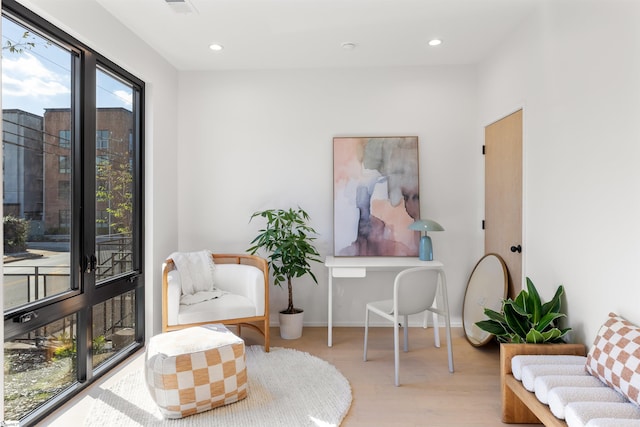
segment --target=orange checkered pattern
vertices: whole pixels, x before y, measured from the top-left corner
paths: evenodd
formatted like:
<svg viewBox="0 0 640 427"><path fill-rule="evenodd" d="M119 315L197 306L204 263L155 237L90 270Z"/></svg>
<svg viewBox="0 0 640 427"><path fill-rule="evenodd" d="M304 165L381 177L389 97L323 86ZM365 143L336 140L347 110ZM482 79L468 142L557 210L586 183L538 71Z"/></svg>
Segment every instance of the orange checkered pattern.
<svg viewBox="0 0 640 427"><path fill-rule="evenodd" d="M241 400L247 396L247 379L244 341L234 335L237 341L220 346L213 344L211 348L184 354L169 355L156 345L153 350L155 354L148 358L146 365L146 377L149 390L164 418L180 418L198 413ZM177 345L190 345L188 330L167 333L176 335ZM206 325L212 328L211 334L231 334L223 325ZM202 340L202 335L200 330L198 335L190 338L194 340ZM153 347L154 336L148 346ZM162 343L166 346L168 341L164 339ZM201 348L203 343L196 346ZM184 331L188 333L176 334Z"/></svg>
<svg viewBox="0 0 640 427"><path fill-rule="evenodd" d="M600 329L591 349L587 355L586 368L588 372L597 377L602 381L620 392L633 402L640 405L640 327L639 327L613 313L609 313L609 318Z"/></svg>

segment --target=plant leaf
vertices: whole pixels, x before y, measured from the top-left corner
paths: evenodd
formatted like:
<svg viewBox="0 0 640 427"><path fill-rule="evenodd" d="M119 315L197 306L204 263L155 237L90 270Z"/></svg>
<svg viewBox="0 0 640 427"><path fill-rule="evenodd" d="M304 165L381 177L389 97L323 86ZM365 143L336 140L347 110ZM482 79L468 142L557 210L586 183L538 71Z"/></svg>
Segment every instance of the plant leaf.
<svg viewBox="0 0 640 427"><path fill-rule="evenodd" d="M529 343L542 343L546 340L542 333L533 328L526 334L526 342Z"/></svg>
<svg viewBox="0 0 640 427"><path fill-rule="evenodd" d="M540 321L536 326L536 329L541 332L543 332L549 325L553 325L553 321L558 318L565 317L565 315L561 313L547 313Z"/></svg>
<svg viewBox="0 0 640 427"><path fill-rule="evenodd" d="M542 308L543 314L554 312L557 313L561 311L561 298L564 293L564 289L562 285L559 285L554 296L551 301L544 304Z"/></svg>
<svg viewBox="0 0 640 427"><path fill-rule="evenodd" d="M528 276L526 279L528 294L527 300L528 304L527 310L531 315L530 319L533 324L537 324L539 322L542 315L542 306L540 297L538 292L533 283Z"/></svg>
<svg viewBox="0 0 640 427"><path fill-rule="evenodd" d="M497 336L501 336L507 334L507 332L502 323L491 320L484 320L475 323L476 326L485 331Z"/></svg>
<svg viewBox="0 0 640 427"><path fill-rule="evenodd" d="M497 312L491 309L487 308L484 309L484 314L490 319L498 322L505 323L506 323L503 314Z"/></svg>
<svg viewBox="0 0 640 427"><path fill-rule="evenodd" d="M548 331L542 333L543 336L545 341L551 342L558 341L564 334L557 328L553 328Z"/></svg>
<svg viewBox="0 0 640 427"><path fill-rule="evenodd" d="M528 324L529 324L528 319L523 317L517 313L513 306L512 302L507 301L503 308L505 319L508 326L512 331L521 337L525 337L529 329Z"/></svg>

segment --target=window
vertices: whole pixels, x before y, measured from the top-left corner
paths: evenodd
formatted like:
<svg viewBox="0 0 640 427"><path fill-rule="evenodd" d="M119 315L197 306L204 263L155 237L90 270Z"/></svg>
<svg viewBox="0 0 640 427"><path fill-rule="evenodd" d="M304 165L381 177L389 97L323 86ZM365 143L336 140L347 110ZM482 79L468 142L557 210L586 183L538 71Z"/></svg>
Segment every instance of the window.
<svg viewBox="0 0 640 427"><path fill-rule="evenodd" d="M69 130L60 130L59 133L59 139L58 137L59 143L59 147L64 148L70 148L71 135L71 131Z"/></svg>
<svg viewBox="0 0 640 427"><path fill-rule="evenodd" d="M68 181L59 181L58 184L58 199L65 200L69 199L70 191L70 182Z"/></svg>
<svg viewBox="0 0 640 427"><path fill-rule="evenodd" d="M109 147L110 130L98 130L96 133L96 148L98 151L103 150L107 150Z"/></svg>
<svg viewBox="0 0 640 427"><path fill-rule="evenodd" d="M71 218L70 211L68 210L61 210L58 213L59 218L58 222L58 226L60 230L61 233L65 234L69 232L69 228L71 225Z"/></svg>
<svg viewBox="0 0 640 427"><path fill-rule="evenodd" d="M5 364L4 368L5 400L5 420L17 420L23 418L38 407L40 403L56 395L60 390L70 386L76 381L77 373L76 353L77 322L76 315L72 315L51 322L30 332L17 336L6 342L4 350ZM29 393L29 376L37 382L37 395L34 399L34 393Z"/></svg>
<svg viewBox="0 0 640 427"><path fill-rule="evenodd" d="M71 172L71 165L69 156L59 156L59 173L62 174L70 174Z"/></svg>
<svg viewBox="0 0 640 427"><path fill-rule="evenodd" d="M20 426L31 426L144 345L143 220L143 126L144 82L27 9L15 0L2 0L3 74L2 96L3 120L3 202L5 215L10 212L16 217L15 230L28 229L30 239L9 239L5 232L5 253L13 251L15 261L3 265L5 367L3 378L6 419L19 420ZM43 247L52 248L44 256L30 257Z"/></svg>

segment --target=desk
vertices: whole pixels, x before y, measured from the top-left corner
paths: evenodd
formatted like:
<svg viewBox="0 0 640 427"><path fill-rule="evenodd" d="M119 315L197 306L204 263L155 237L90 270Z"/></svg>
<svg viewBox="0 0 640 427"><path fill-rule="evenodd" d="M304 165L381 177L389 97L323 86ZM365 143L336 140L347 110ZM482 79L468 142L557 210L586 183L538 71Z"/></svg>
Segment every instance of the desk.
<svg viewBox="0 0 640 427"><path fill-rule="evenodd" d="M423 261L416 257L341 257L327 256L324 264L328 269L328 346L332 347L332 323L333 289L333 278L362 278L366 277L368 271L399 271L414 267L426 266L436 269L443 269L443 264L438 261Z"/></svg>

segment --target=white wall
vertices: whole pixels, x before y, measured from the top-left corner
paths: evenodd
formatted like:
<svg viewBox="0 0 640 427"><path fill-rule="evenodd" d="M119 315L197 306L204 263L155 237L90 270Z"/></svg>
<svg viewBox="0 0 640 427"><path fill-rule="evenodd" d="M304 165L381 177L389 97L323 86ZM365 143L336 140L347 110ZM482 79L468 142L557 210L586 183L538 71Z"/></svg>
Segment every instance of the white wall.
<svg viewBox="0 0 640 427"><path fill-rule="evenodd" d="M544 297L550 298L558 284L564 284L567 295L568 326L575 328L574 339L590 345L599 327L611 310L639 324L640 206L640 28L640 3L620 0L589 0L583 1L555 0L542 2L538 12L481 65L479 76L479 108L481 125L489 124L518 106L524 106L525 234L523 249L526 275L532 278Z"/></svg>
<svg viewBox="0 0 640 427"><path fill-rule="evenodd" d="M146 237L149 324L159 330L159 268L164 257L172 251L207 247L217 251L244 251L260 224L247 224L250 214L258 209L300 205L309 211L320 236L318 243L323 256L332 252L332 137L348 135L418 135L420 140L422 212L444 224L447 231L433 234L436 256L446 264L449 281L451 307L458 325L466 279L482 251L483 235L478 226L483 214L482 158L479 154L483 126L520 107L524 107L525 167L525 225L524 254L525 272L547 297L561 282L567 289L569 320L578 341L590 341L609 310L640 323L638 281L640 192L639 152L640 118L640 3L620 0L540 1L539 10L480 67L478 76L472 66L425 68L178 73L93 2L28 0L24 3L147 82ZM385 295L392 275L384 273L360 283L337 282L335 324L361 324L364 302ZM314 268L321 285L311 285L308 278L296 283L296 304L306 309L308 325L326 323L326 270L320 264ZM274 315L284 304L284 293L272 288L272 311Z"/></svg>
<svg viewBox="0 0 640 427"><path fill-rule="evenodd" d="M145 120L145 222L145 275L146 293L145 297L147 338L161 330L161 311L155 308L161 307L160 280L161 263L176 246L178 240L176 199L177 187L177 170L175 164L177 148L177 71L96 3L91 1L83 2L68 0L22 0L24 5L144 81L146 85Z"/></svg>
<svg viewBox="0 0 640 427"><path fill-rule="evenodd" d="M483 250L483 237L480 225L483 216L481 134L477 129L476 70L468 65L436 68L213 72L181 72L179 82L179 149L178 154L179 250L210 249L216 252L244 252L263 223L259 221L248 223L251 214L257 210L301 206L311 214L313 227L319 232L318 247L322 257L333 253L332 140L333 136L382 136L419 135L421 216L436 219L447 231L432 234L436 258L444 262L448 278L450 302L454 324L460 325L462 301L468 276ZM366 278L334 281L334 325L363 325L364 306L367 301L389 297L392 287L392 273L378 273ZM305 310L305 325L327 325L327 271L321 263L313 268L320 284L316 287L309 277L294 281L294 303ZM271 323L277 323L277 313L286 307L286 291L271 287Z"/></svg>

